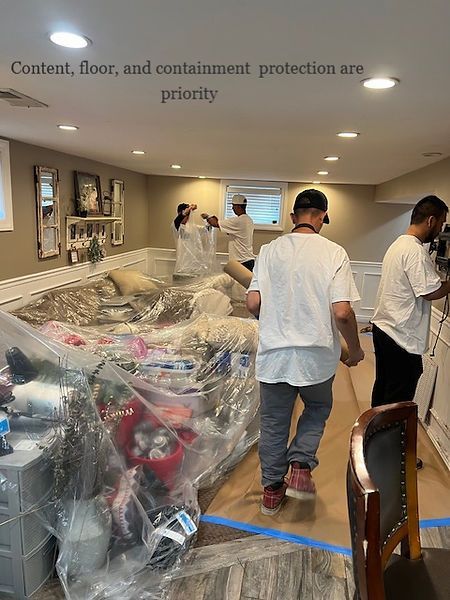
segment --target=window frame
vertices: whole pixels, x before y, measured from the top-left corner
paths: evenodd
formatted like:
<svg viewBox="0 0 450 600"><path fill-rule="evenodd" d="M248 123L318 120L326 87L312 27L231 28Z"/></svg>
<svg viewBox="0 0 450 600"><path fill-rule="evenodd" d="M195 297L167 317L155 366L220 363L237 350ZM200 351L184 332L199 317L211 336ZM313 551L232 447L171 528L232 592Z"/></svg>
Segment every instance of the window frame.
<svg viewBox="0 0 450 600"><path fill-rule="evenodd" d="M10 146L7 140L0 139L0 204L5 214L4 219L0 218L0 231L13 231L14 229L11 179L10 162Z"/></svg>
<svg viewBox="0 0 450 600"><path fill-rule="evenodd" d="M284 208L288 190L288 182L253 180L241 180L221 179L220 202L220 218L223 219L227 218L226 213L227 189L229 186L246 188L251 187L259 187L266 188L271 187L280 188L281 192L280 207L280 222L277 224L259 224L255 222L254 225L255 230L270 231L274 231L279 232L284 231L283 223L284 217Z"/></svg>

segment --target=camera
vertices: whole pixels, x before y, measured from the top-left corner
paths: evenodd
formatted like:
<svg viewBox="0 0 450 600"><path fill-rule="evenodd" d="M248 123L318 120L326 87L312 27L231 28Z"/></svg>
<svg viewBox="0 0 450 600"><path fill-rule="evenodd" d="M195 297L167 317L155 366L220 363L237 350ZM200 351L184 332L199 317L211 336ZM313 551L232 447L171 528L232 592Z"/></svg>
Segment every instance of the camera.
<svg viewBox="0 0 450 600"><path fill-rule="evenodd" d="M443 231L438 235L437 248L436 263L439 270L448 273L450 272L450 226L448 223Z"/></svg>

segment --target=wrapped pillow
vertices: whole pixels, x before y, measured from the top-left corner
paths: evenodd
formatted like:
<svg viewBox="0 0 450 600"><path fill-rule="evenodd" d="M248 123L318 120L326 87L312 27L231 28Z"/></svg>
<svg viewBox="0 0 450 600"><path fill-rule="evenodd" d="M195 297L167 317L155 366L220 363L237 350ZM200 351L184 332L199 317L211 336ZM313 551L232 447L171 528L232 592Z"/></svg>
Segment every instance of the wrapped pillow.
<svg viewBox="0 0 450 600"><path fill-rule="evenodd" d="M147 292L159 288L152 280L152 279L140 271L123 269L116 269L109 272L108 276L117 286L119 288L121 295L126 296L143 292Z"/></svg>

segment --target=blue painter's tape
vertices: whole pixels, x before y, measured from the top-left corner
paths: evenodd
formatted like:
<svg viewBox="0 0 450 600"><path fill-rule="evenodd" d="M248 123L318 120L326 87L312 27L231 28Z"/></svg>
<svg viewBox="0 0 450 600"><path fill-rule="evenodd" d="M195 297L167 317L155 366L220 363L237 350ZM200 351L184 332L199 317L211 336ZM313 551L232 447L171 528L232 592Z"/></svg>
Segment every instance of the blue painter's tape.
<svg viewBox="0 0 450 600"><path fill-rule="evenodd" d="M212 515L201 515L200 520L207 523L226 526L232 528L238 529L252 533L265 535L286 541L341 554L351 557L351 549L349 548L318 541L313 539L298 535L284 532L276 529L261 527ZM450 526L450 518L442 518L440 519L426 519L420 521L420 528L426 528Z"/></svg>
<svg viewBox="0 0 450 600"><path fill-rule="evenodd" d="M274 529L261 527L224 518L210 515L201 515L201 521L208 523L225 526L253 533L266 535L286 541L346 555L351 557L351 549L318 541L313 539L294 534L284 532Z"/></svg>
<svg viewBox="0 0 450 600"><path fill-rule="evenodd" d="M450 526L450 517L447 518L429 519L420 520L420 528L442 527L446 526Z"/></svg>

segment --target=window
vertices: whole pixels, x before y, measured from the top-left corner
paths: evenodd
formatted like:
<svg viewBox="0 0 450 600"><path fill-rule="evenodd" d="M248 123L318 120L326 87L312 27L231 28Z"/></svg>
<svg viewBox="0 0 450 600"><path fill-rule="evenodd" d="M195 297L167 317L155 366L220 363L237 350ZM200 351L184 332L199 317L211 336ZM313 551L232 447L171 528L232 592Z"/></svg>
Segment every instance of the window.
<svg viewBox="0 0 450 600"><path fill-rule="evenodd" d="M283 209L283 204L287 189L287 183L256 181L238 181L222 180L223 215L224 219L233 216L231 200L234 194L243 194L247 199L247 213L253 219L256 229L282 231Z"/></svg>
<svg viewBox="0 0 450 600"><path fill-rule="evenodd" d="M9 142L0 139L0 231L9 231L13 230L13 218L12 203L11 184L10 169L9 146Z"/></svg>

